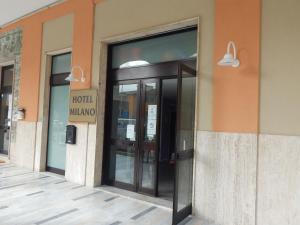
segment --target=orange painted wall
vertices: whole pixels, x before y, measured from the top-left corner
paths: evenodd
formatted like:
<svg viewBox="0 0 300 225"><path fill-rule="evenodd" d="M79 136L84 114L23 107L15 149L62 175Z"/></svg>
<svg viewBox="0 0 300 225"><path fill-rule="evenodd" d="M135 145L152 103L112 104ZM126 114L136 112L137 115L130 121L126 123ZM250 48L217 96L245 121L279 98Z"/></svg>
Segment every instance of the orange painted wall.
<svg viewBox="0 0 300 225"><path fill-rule="evenodd" d="M260 50L260 24L261 0L216 0L215 17L215 31L214 70L213 125L213 131L236 132L248 132L250 133L258 131L259 99L259 80ZM227 47L227 43L231 40L235 42L238 50L238 56L242 65L238 68L230 68L217 66L217 62L223 57Z"/></svg>
<svg viewBox="0 0 300 225"><path fill-rule="evenodd" d="M215 9L215 38L214 65L216 65L218 60L224 55L228 41L232 40L236 43L238 50L238 55L241 62L240 68L234 69L215 66L214 73L213 130L217 131L236 132L257 132L258 126L259 88L260 36L260 22L261 0L216 0ZM76 83L71 86L76 89L83 88L89 88L91 84L92 56L93 39L94 5L101 2L102 0L70 0L25 18L0 30L0 34L20 26L23 30L23 41L20 86L20 96L19 105L26 109L26 121L37 121L38 111L40 73L42 41L42 27L44 22L72 13L74 13L73 65L80 65L84 70L87 79L84 84Z"/></svg>
<svg viewBox="0 0 300 225"><path fill-rule="evenodd" d="M26 116L25 121L37 121L38 115L39 91L40 73L42 42L42 31L43 23L50 20L72 13L74 14L74 30L73 51L72 58L73 60L72 65L79 65L84 69L87 79L85 83L72 85L73 89L89 88L91 85L91 77L93 36L94 4L101 2L98 0L70 0L27 17L0 30L0 34L19 27L22 28L23 32L22 60L20 74L20 81L19 106L26 108Z"/></svg>

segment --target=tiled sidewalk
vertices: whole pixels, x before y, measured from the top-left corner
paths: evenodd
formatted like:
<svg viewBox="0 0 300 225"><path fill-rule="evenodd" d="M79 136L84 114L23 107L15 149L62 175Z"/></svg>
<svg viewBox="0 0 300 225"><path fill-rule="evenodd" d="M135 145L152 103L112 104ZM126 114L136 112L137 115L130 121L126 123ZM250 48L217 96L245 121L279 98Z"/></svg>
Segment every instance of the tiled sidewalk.
<svg viewBox="0 0 300 225"><path fill-rule="evenodd" d="M66 181L61 177L45 173L34 173L30 171L16 167L10 164L0 164L0 225L25 225L29 224L42 225L117 225L171 225L172 210L167 208L156 205L150 203L109 192L104 188L89 188L74 184ZM189 220L185 225L201 225L193 220Z"/></svg>

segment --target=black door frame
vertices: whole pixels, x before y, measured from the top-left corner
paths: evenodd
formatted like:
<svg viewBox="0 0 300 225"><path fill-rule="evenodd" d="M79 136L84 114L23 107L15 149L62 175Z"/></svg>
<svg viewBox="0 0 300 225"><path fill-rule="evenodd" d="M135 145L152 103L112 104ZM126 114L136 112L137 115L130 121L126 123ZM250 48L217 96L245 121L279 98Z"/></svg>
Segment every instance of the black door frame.
<svg viewBox="0 0 300 225"><path fill-rule="evenodd" d="M137 192L148 194L156 196L158 195L158 166L159 146L160 138L158 134L160 133L160 110L161 112L160 106L161 84L160 80L156 78L151 78L153 79L142 79L140 80L141 88L141 100L140 121L139 143L139 147L138 166L139 166L138 171L138 177L139 179ZM143 166L143 154L144 150L143 146L144 142L145 126L144 126L146 114L145 116L145 107L146 95L145 97L146 92L145 89L146 83L150 83L148 82L155 82L157 87L156 101L157 103L157 116L156 137L155 159L154 184L154 189L150 189L141 187L139 185L142 184Z"/></svg>
<svg viewBox="0 0 300 225"><path fill-rule="evenodd" d="M140 132L139 131L137 135L137 139L135 142L135 150L134 181L133 185L114 180L110 180L108 175L109 171L109 158L110 150L106 151L104 163L105 178L107 178L102 182L105 184L112 185L124 189L132 191L150 195L157 196L158 185L157 181L158 171L158 157L159 145L160 137L157 135L156 143L155 168L154 189L143 188L141 185L142 181L142 174L143 166L142 162L143 158L143 140L145 129L144 125L145 113L145 85L150 82L157 83L157 96L156 94L158 108L157 113L157 122L160 123L160 84L160 80L156 78L152 78L150 79L140 79L124 80L112 81L111 86L112 87L119 84L138 84L137 97L137 102L142 104L136 106L136 126ZM112 94L110 94L110 99L107 98L108 103L106 108L110 111L107 114L106 112L105 121L107 129L105 131L105 149L110 149L111 141L112 141L110 136L111 132L110 124L112 119ZM160 131L160 127L156 126L156 133L158 134Z"/></svg>
<svg viewBox="0 0 300 225"><path fill-rule="evenodd" d="M134 173L134 180L133 185L121 182L120 181L112 180L107 179L107 181L105 184L111 185L124 189L137 192L136 191L137 177L138 154L139 142L139 138L137 135L137 140L133 141L135 142L135 152ZM109 130L105 131L106 140L108 141L107 144L107 148L111 149L110 148L111 142L112 141L110 136L111 132L110 123L112 119L112 105L109 106L110 113L108 113L107 117L104 122L109 124ZM114 81L111 83L111 87L112 87L119 84L137 84L138 87L137 92L137 102L141 101L140 100L140 81L138 80L133 80L127 81L129 80L125 80L123 81ZM140 118L139 107L136 107L136 126L139 127ZM107 160L103 161L108 163L106 164L109 165L109 151L108 153L108 154ZM111 92L110 96L113 97ZM107 170L107 173L109 173L109 170ZM112 98L111 99L110 103L111 101L112 103Z"/></svg>
<svg viewBox="0 0 300 225"><path fill-rule="evenodd" d="M11 88L7 88L3 87L3 78L4 72L5 70L14 69L14 65L13 64L11 65L2 66L1 69L0 74L1 76L0 80L1 78L0 89L0 94L7 93L7 92L11 92L13 96L14 82L14 75L15 75L13 71L12 85ZM1 153L0 154L2 154L8 157L9 157L10 151L10 140L9 141L9 146L7 150L7 154ZM12 122L12 111L11 113L11 124ZM10 138L11 140L11 132L9 135L9 140ZM3 99L0 99L0 104L2 100ZM10 133L11 131L11 126L10 128ZM5 127L1 128L4 129L5 129ZM2 126L1 124L0 126ZM12 106L13 108L13 105Z"/></svg>
<svg viewBox="0 0 300 225"><path fill-rule="evenodd" d="M108 69L107 77L106 92L105 116L104 133L104 142L103 147L104 151L103 160L103 169L102 184L114 186L136 192L140 192L144 194L148 194L154 196L158 196L158 169L156 164L156 179L154 191L149 190L145 189L139 190L131 185L130 185L112 180L109 177L109 163L110 145L111 141L110 137L111 131L110 125L111 121L112 109L112 95L113 91L112 89L115 84L119 82L124 83L136 82L142 80L148 81L151 80L158 80L159 88L158 104L160 104L161 83L163 79L176 79L178 76L180 65L183 64L190 67L195 68L196 64L195 58L190 60L176 61L157 63L157 64L138 67L127 68L119 69ZM156 163L158 163L159 149L159 144L157 144ZM160 127L158 124L157 129L157 135L160 131ZM108 68L111 68L111 62L108 63ZM139 173L135 175L140 179ZM160 112L160 105L158 106L159 110L158 115ZM136 163L136 165L140 165L142 163ZM135 171L139 170L135 167ZM141 127L140 123L138 126ZM141 99L137 100L140 101Z"/></svg>
<svg viewBox="0 0 300 225"><path fill-rule="evenodd" d="M178 73L177 96L177 104L176 133L175 156L175 177L174 186L173 209L173 217L172 224L175 225L179 223L183 220L188 216L192 214L192 201L189 205L182 209L178 211L178 197L179 189L178 191L179 177L179 170L178 161L188 160L194 158L194 142L193 144L193 148L187 150L183 152L178 150L178 146L179 146L178 142L179 140L177 134L178 136L178 131L180 128L181 119L180 110L181 105L182 81L182 76L184 71L188 73L190 77L196 77L196 70L193 69L183 64L180 64L178 69ZM193 180L193 161L192 163L192 173L191 175ZM192 129L195 131L195 128ZM194 136L195 138L195 134L194 132Z"/></svg>
<svg viewBox="0 0 300 225"><path fill-rule="evenodd" d="M50 125L49 127L50 119L50 112L52 104L51 97L52 87L59 86L70 86L70 82L65 80L68 76L69 76L70 72L65 73L53 74L53 57L60 56L64 55L71 54L71 52L68 52L64 53L51 56L51 70L49 82L49 87L50 85L49 92L49 97L48 118L47 125L48 123L47 129L47 133L46 152L46 160L45 164L46 168L46 171L53 173L54 173L65 176L65 170L63 170L56 168L48 166L48 156L49 136L49 131Z"/></svg>

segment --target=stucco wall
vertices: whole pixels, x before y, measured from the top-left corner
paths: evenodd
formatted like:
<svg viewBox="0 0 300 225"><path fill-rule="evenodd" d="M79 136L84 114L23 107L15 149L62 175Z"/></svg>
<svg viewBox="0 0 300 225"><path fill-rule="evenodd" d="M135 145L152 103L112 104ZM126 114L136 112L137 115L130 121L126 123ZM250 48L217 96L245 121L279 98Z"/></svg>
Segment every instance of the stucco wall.
<svg viewBox="0 0 300 225"><path fill-rule="evenodd" d="M20 140L15 147L23 152L14 154L21 159L18 164L31 168L35 153L35 170L41 170L45 167L48 111L49 66L50 62L47 53L67 48L77 47L77 59L74 63L86 66L86 75L90 77L90 48L93 48L92 86L99 89L99 114L97 126L84 124L79 125L80 140L76 146L68 147L66 176L68 180L92 186L100 184L102 157L106 70L106 47L104 42L133 34L146 35L158 27L165 27L169 24L174 25L191 18L197 18L199 26L198 105L197 117L198 137L195 159L195 213L211 224L225 225L230 224L256 225L299 224L299 181L300 148L299 140L300 132L299 117L300 113L299 94L300 75L299 71L300 47L299 43L300 37L300 4L298 0L262 0L261 61L260 110L259 105L259 39L260 1L218 0L174 0L170 1L108 0L100 2L95 8L93 47L90 42L92 30L92 4L81 7L82 0L72 0L46 11L48 21L42 24L46 17L37 16L27 20L31 22L24 25L26 32L26 60L22 63L27 66L23 76L25 87L22 93L27 99L23 102L30 110L30 122L21 122L17 132ZM236 36L242 66L238 69L216 67L217 59L223 56L228 41ZM40 89L32 92L28 91L40 75ZM35 119L37 103L31 100L37 98L40 91L38 123ZM264 134L257 136L258 115L260 115L260 131ZM77 19L73 16L73 2L78 3L76 9ZM30 46L36 46L33 56ZM87 31L89 35L87 39L82 39ZM42 53L37 47L42 43ZM215 27L215 11L218 19ZM251 132L244 134L227 132ZM83 25L88 20L88 29ZM213 70L218 74L213 79Z"/></svg>
<svg viewBox="0 0 300 225"><path fill-rule="evenodd" d="M50 81L51 63L51 54L55 54L55 52L67 48L71 49L73 41L73 16L74 15L71 14L43 23L43 37L42 42L41 65L40 87L39 104L39 114L37 124L37 130L35 147L36 151L35 156L35 163L34 167L36 171L45 170L46 165L47 143L48 120L49 102Z"/></svg>
<svg viewBox="0 0 300 225"><path fill-rule="evenodd" d="M112 0L104 1L97 5L95 11L94 51L93 58L93 84L97 84L99 75L100 45L101 41L108 38L140 31L150 30L162 25L179 22L186 19L199 17L200 23L199 32L200 30L199 54L200 62L198 71L199 83L199 113L198 128L204 130L211 130L212 124L211 118L212 112L212 71L213 67L212 60L213 56L214 10L214 1L208 0L192 0L186 1L178 0L168 1L154 0L150 1L128 0L124 1ZM136 10L133 11L133 6Z"/></svg>
<svg viewBox="0 0 300 225"><path fill-rule="evenodd" d="M43 31L43 24L47 22L69 14L74 14L74 34L72 37L74 43L73 50L73 58L72 60L75 65L79 65L84 69L86 77L86 82L82 83L77 83L71 84L72 88L90 88L91 72L92 38L93 36L94 3L98 1L90 0L85 1L81 0L68 0L39 11L14 22L0 29L0 33L7 32L17 28L21 28L23 32L22 54L20 84L20 93L19 106L25 108L27 113L25 119L27 121L36 122L38 117L39 87L40 82L41 58ZM57 39L69 32L69 27L61 33L57 32L54 38Z"/></svg>
<svg viewBox="0 0 300 225"><path fill-rule="evenodd" d="M213 111L213 130L218 132L249 133L258 133L259 101L260 47L261 13L261 0L215 0L216 7L215 18L214 64ZM217 63L225 54L227 45L229 41L234 41L237 49L237 56L240 61L240 66L237 68L218 66Z"/></svg>
<svg viewBox="0 0 300 225"><path fill-rule="evenodd" d="M300 224L300 219L299 215L300 209L299 203L300 197L300 175L299 171L300 159L300 116L300 105L299 101L300 97L300 69L299 65L300 53L300 46L299 42L300 38L300 2L297 0L262 0L262 22L261 65L260 130L262 134L259 137L258 171L257 220L257 225L279 225L283 224L296 225Z"/></svg>
<svg viewBox="0 0 300 225"><path fill-rule="evenodd" d="M300 135L300 111L299 96L300 72L299 68L300 50L300 46L299 42L300 38L300 2L297 0L263 0L262 11L262 47L261 52L262 56L261 65L261 92L260 115L260 130L262 133L273 134L296 135Z"/></svg>
<svg viewBox="0 0 300 225"><path fill-rule="evenodd" d="M102 172L103 141L104 129L105 100L107 45L116 41L127 40L131 38L135 38L184 26L188 24L199 25L198 54L200 58L198 68L197 121L198 129L205 130L212 130L212 89L213 81L212 77L213 65L214 19L214 1L208 0L195 0L183 1L179 0L167 1L156 0L150 1L128 0L124 1L112 0L107 1L103 1L95 6L94 42L93 51L93 66L92 87L99 87L98 115L96 148L88 151L88 159L97 158L94 160L88 160L94 163L94 184L100 184ZM88 172L90 166L88 162Z"/></svg>
<svg viewBox="0 0 300 225"><path fill-rule="evenodd" d="M46 103L44 103L45 97L47 90L45 92L45 87L49 85L49 71L47 71L47 56L53 54L53 52L64 49L69 48L71 49L73 42L73 16L74 15L70 14L44 23L43 28L42 52L41 55L42 58L41 63L40 91L39 104L39 121L43 120L44 112L48 108ZM49 61L48 64L52 64Z"/></svg>

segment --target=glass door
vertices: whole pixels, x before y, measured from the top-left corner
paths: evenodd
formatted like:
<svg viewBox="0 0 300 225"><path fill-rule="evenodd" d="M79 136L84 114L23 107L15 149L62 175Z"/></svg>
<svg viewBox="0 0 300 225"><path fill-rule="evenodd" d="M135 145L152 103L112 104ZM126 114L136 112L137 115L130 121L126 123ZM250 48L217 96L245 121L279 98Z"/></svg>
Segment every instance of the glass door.
<svg viewBox="0 0 300 225"><path fill-rule="evenodd" d="M139 112L138 108L139 92L139 81L131 81L129 82L118 82L113 85L112 103L110 129L109 173L109 179L117 186L121 186L128 189L134 189L136 182L136 160L138 145L138 126Z"/></svg>
<svg viewBox="0 0 300 225"><path fill-rule="evenodd" d="M12 66L7 66L2 68L1 79L0 101L0 154L3 154L8 155L10 140L10 131L12 119L12 112L13 102L12 104L13 99L12 95L13 77L13 71L14 67Z"/></svg>
<svg viewBox="0 0 300 225"><path fill-rule="evenodd" d="M175 157L176 166L175 187L174 195L173 216L173 224L177 224L192 213L192 203L193 181L193 166L194 144L195 115L196 78L196 71L186 66L181 64L179 69L178 80L177 105L177 119Z"/></svg>
<svg viewBox="0 0 300 225"><path fill-rule="evenodd" d="M47 155L46 169L51 172L63 175L65 174L66 156L66 144L65 140L66 136L66 127L68 123L69 99L70 83L64 79L70 74L71 57L71 53L64 53L66 54L57 55L52 57L52 64L50 82L50 98L49 111L48 132Z"/></svg>
<svg viewBox="0 0 300 225"><path fill-rule="evenodd" d="M47 169L48 171L64 175L66 158L66 145L65 140L66 132L66 128L68 121L69 89L69 85L59 85L55 86L51 86L51 91L50 112L49 119L48 141L47 164Z"/></svg>
<svg viewBox="0 0 300 225"><path fill-rule="evenodd" d="M158 121L159 83L157 79L145 80L120 81L113 84L112 91L112 106L110 116L109 132L110 134L108 142L109 154L108 175L109 183L119 187L134 191L155 194L157 183L156 178L157 168L157 147L158 139L157 130L159 126L157 125Z"/></svg>
<svg viewBox="0 0 300 225"><path fill-rule="evenodd" d="M141 105L141 122L140 143L140 147L139 176L140 177L139 184L139 191L142 192L149 193L153 195L157 195L157 163L159 136L159 120L158 122L159 115L159 83L157 79L153 79L149 80L141 80L141 94L142 98Z"/></svg>

